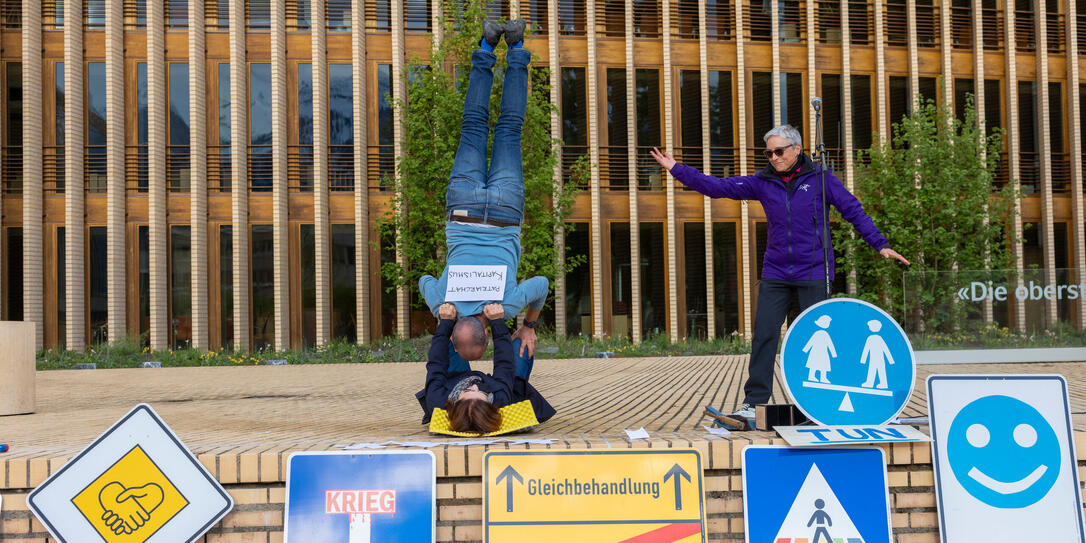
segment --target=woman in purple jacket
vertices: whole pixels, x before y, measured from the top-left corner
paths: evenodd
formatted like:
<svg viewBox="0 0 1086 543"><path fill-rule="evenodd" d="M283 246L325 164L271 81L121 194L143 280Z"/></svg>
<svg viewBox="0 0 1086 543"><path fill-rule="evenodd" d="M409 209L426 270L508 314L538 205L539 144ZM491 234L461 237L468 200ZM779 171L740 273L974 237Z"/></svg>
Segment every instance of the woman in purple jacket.
<svg viewBox="0 0 1086 543"><path fill-rule="evenodd" d="M827 297L824 279L826 262L822 242L821 178L818 165L802 151L802 136L789 124L771 129L765 136L767 166L755 175L719 178L703 174L694 168L676 163L671 154L654 148L651 156L683 184L709 197L760 201L768 221L768 236L759 288L748 380L744 386L745 398L737 411L727 418L743 430L755 417L753 405L768 403L772 392L774 362L780 329L793 296L797 296L802 311ZM858 201L828 169L824 175L826 202L838 209L844 219L850 222L865 241L885 258L894 258L909 266L908 261L891 248ZM832 256L828 263L831 277L835 269Z"/></svg>

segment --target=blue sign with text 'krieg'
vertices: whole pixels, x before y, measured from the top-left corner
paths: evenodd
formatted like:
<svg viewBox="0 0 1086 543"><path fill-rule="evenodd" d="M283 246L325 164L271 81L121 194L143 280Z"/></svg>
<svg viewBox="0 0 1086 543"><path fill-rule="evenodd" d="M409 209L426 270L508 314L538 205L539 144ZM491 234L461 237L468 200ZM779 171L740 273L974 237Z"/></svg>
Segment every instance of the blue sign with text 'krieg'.
<svg viewBox="0 0 1086 543"><path fill-rule="evenodd" d="M300 543L318 541L325 543L353 543L357 541L408 542L435 541L435 513L436 483L435 460L431 451L371 451L355 453L322 452L296 453L290 457L288 466L284 530L286 543Z"/></svg>
<svg viewBox="0 0 1086 543"><path fill-rule="evenodd" d="M915 379L915 363L913 351L907 336L895 320L878 307L860 300L845 298L834 298L812 306L802 313L791 325L785 337L781 353L781 372L786 391L798 408L810 419L822 425L883 425L895 418L911 396Z"/></svg>

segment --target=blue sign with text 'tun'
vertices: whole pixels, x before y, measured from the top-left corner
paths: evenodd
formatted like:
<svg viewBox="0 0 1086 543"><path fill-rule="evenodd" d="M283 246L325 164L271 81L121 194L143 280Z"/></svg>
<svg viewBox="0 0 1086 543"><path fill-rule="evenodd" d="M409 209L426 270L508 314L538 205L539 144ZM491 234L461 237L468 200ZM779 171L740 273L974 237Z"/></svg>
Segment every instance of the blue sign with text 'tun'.
<svg viewBox="0 0 1086 543"><path fill-rule="evenodd" d="M781 374L787 393L796 405L808 418L822 425L883 425L895 418L911 396L915 379L915 363L913 351L907 336L895 320L878 307L860 300L845 298L834 298L812 306L802 313L791 325L785 337L781 353Z"/></svg>

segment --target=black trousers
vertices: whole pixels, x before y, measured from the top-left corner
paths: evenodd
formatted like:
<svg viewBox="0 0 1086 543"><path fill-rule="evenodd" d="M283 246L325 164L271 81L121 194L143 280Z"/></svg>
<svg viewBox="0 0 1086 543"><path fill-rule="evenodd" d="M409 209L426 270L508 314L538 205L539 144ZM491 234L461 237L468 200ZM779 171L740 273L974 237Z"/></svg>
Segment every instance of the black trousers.
<svg viewBox="0 0 1086 543"><path fill-rule="evenodd" d="M772 393L775 362L781 327L786 317L793 295L797 296L801 312L811 306L827 298L825 284L823 280L807 281L788 281L762 278L759 284L751 357L749 363L749 375L744 387L745 396L744 403L754 405L768 403Z"/></svg>

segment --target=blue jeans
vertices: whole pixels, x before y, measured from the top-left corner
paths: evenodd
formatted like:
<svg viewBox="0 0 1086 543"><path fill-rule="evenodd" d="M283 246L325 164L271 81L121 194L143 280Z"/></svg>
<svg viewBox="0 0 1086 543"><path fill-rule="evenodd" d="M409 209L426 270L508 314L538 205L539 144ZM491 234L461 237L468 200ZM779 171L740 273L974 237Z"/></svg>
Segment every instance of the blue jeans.
<svg viewBox="0 0 1086 543"><path fill-rule="evenodd" d="M532 54L523 48L509 50L506 55L507 61L501 101L501 113L494 129L493 151L488 171L487 164L487 146L489 131L489 106L496 55L477 48L472 55L472 68L464 104L460 142L450 176L446 197L446 215L452 217L454 211L466 212L469 216L519 224L523 220L524 190L521 144L522 127L525 119L528 85L528 65Z"/></svg>
<svg viewBox="0 0 1086 543"><path fill-rule="evenodd" d="M513 340L515 371L515 376L520 377L526 381L529 379L534 363L534 356L524 356L519 354L522 340L518 338ZM448 374L453 377L471 371L470 364L457 353L450 342L449 347L449 363Z"/></svg>

